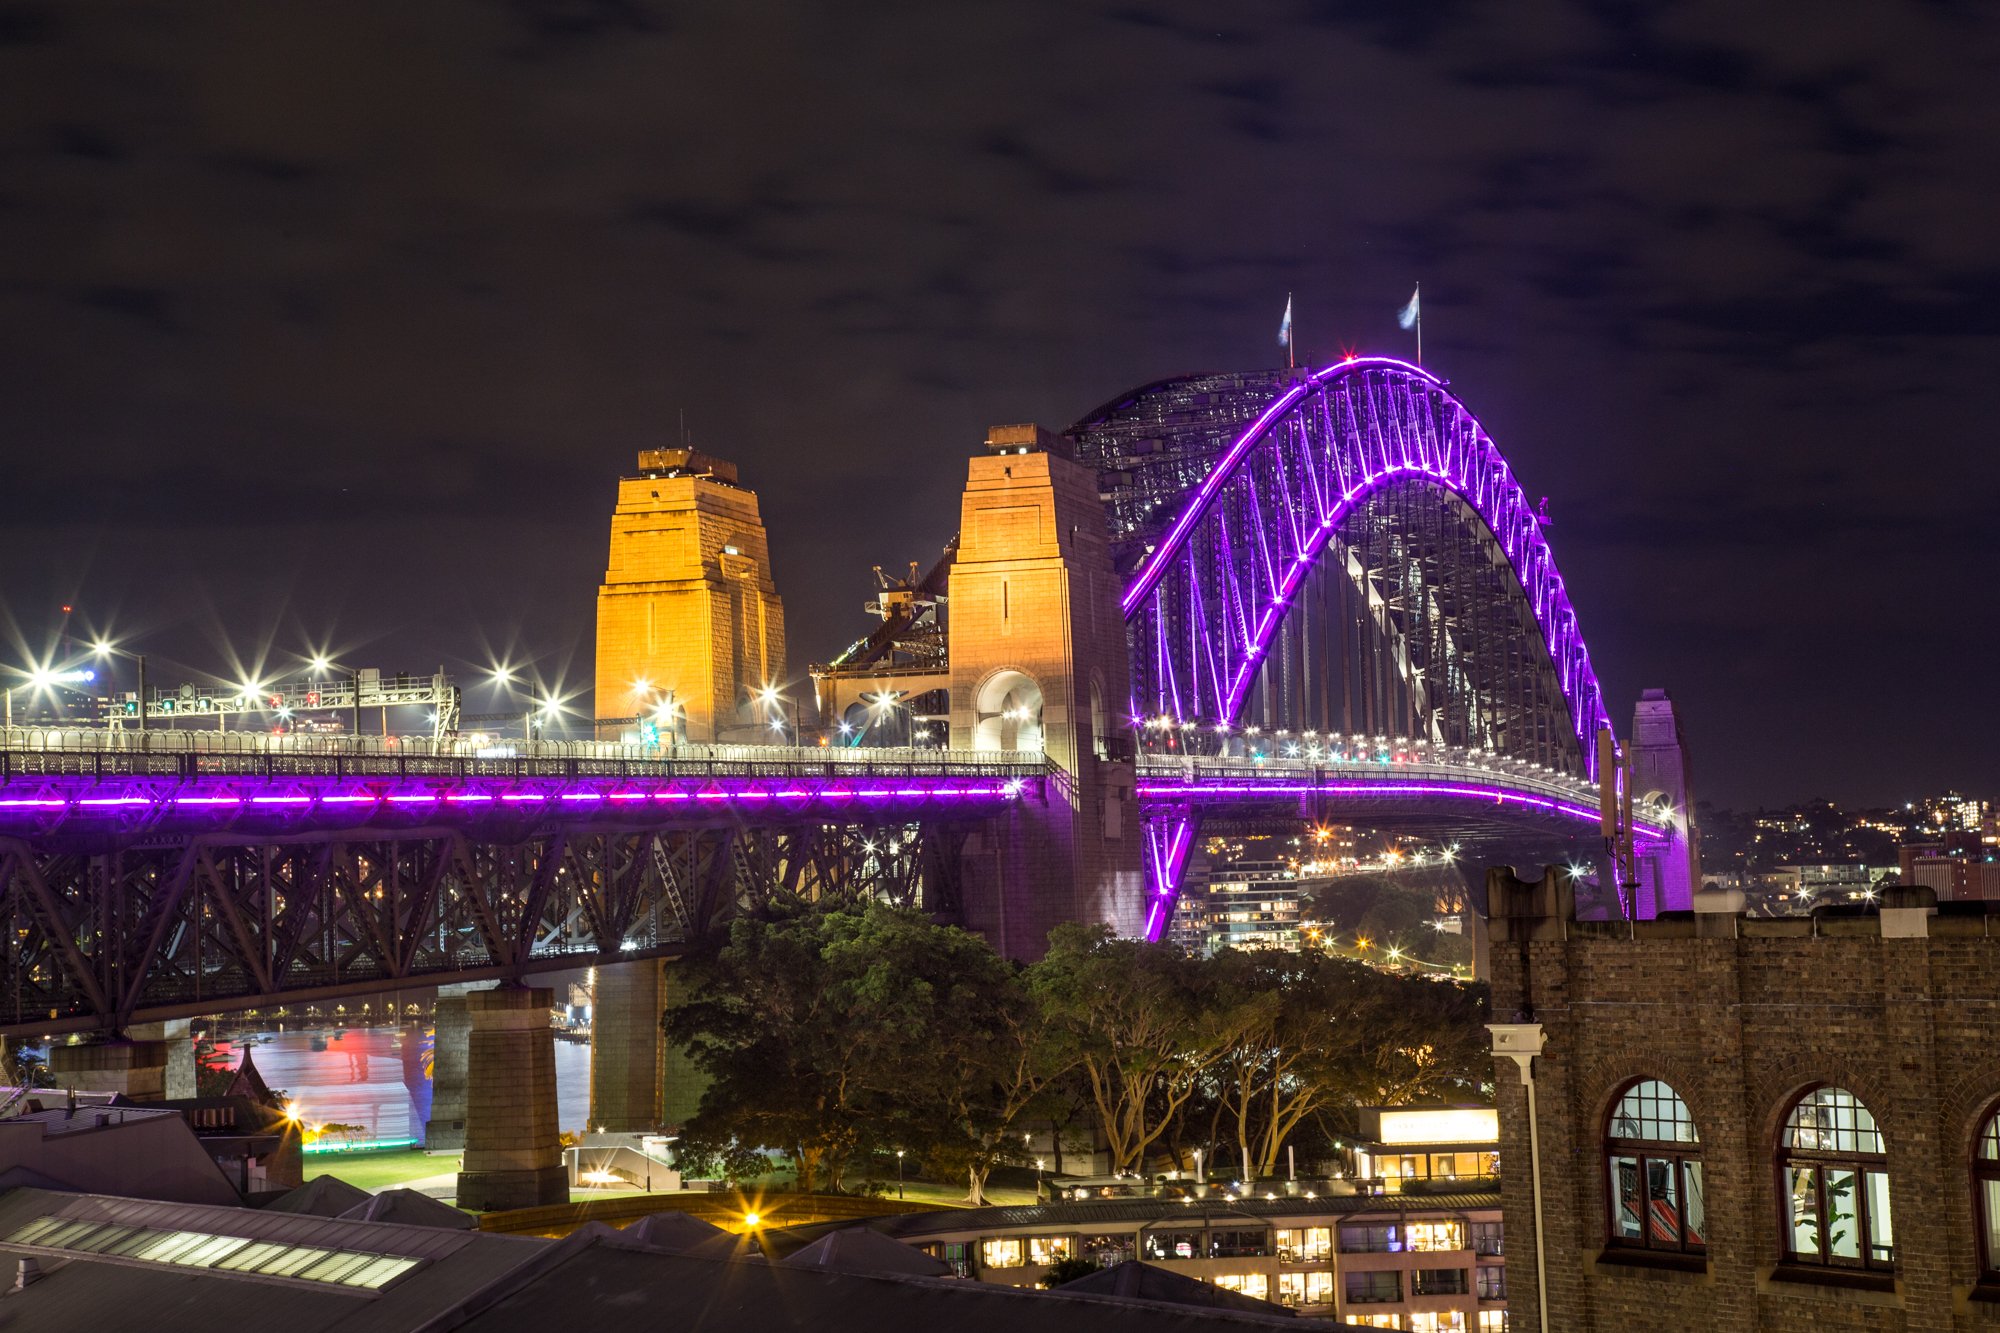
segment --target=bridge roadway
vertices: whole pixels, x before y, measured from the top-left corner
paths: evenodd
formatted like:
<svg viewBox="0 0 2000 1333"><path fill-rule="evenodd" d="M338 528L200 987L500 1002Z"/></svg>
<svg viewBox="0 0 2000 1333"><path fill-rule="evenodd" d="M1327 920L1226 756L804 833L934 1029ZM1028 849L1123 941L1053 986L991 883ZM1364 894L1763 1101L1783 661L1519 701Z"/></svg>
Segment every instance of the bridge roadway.
<svg viewBox="0 0 2000 1333"><path fill-rule="evenodd" d="M592 742L541 742L472 748L447 742L216 734L17 731L0 738L0 924L11 946L0 959L0 1031L119 1031L133 1023L675 954L736 912L775 898L837 895L886 899L952 913L970 835L989 820L1054 799L1062 780L1039 752L683 746L667 752ZM1375 815L1471 843L1557 847L1597 833L1592 787L1507 761L1453 752L1373 760L1140 757L1136 789L1149 834L1295 829L1300 819L1366 822Z"/></svg>
<svg viewBox="0 0 2000 1333"><path fill-rule="evenodd" d="M166 836L221 831L274 834L500 825L526 833L542 823L698 826L725 812L732 820L918 820L946 805L959 813L993 813L1042 794L1049 767L1038 752L755 746L642 747L590 741L513 743L476 748L453 742L178 732L16 731L0 734L0 832L31 839L97 834ZM1443 750L1431 756L1399 750L1374 759L1140 755L1136 787L1143 810L1199 812L1220 820L1290 823L1302 818L1354 821L1390 814L1444 834L1545 832L1576 836L1600 822L1596 785L1506 758ZM1666 826L1641 814L1634 827L1641 840L1665 838Z"/></svg>

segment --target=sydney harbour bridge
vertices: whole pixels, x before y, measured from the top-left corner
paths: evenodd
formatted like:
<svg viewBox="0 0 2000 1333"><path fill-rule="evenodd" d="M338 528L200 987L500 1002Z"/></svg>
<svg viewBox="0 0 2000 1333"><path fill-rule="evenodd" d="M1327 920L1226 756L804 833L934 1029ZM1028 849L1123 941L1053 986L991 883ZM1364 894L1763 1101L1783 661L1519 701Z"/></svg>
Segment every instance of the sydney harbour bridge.
<svg viewBox="0 0 2000 1333"><path fill-rule="evenodd" d="M394 693L372 674L198 700L141 688L130 717L87 730L8 726L0 750L0 1031L120 1033L133 1025L224 1010L676 956L729 918L775 898L880 897L976 928L1009 955L1032 956L1057 922L1093 919L1157 939L1206 833L1296 831L1302 819L1362 823L1448 838L1486 859L1590 864L1615 911L1641 917L1689 906L1699 873L1679 729L1663 693L1650 691L1620 740L1539 512L1478 420L1432 372L1388 358L1355 358L1321 368L1174 378L1122 395L1063 433L997 427L969 463L959 536L930 572L882 581L878 628L811 674L821 743L808 743L802 700L780 694L783 625L754 499L729 465L683 450L642 453L639 476L623 479L599 615L596 741L476 736L442 677L430 684L431 736L363 739L360 705ZM352 735L278 735L225 722L286 698L294 706L353 707ZM186 729L196 704L217 726Z"/></svg>

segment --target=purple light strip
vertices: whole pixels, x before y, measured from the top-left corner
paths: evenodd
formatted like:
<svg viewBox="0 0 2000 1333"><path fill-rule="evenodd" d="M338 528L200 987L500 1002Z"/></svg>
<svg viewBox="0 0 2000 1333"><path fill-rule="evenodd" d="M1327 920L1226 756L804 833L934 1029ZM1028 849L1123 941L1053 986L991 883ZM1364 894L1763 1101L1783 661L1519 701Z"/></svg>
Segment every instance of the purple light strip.
<svg viewBox="0 0 2000 1333"><path fill-rule="evenodd" d="M284 779L282 792L259 791L249 782L220 780L208 791L172 780L116 779L79 785L71 795L0 796L0 814L58 811L84 815L131 810L222 815L268 809L344 808L348 818L366 818L377 809L432 806L527 805L616 803L624 807L694 801L753 806L784 802L802 808L815 803L893 807L932 800L1010 805L1021 799L1023 783L1013 779L833 777L823 789L801 786L797 778L688 778L680 786L634 790L624 778L616 791L574 788L534 791L467 790L453 784L417 789L311 791L312 779Z"/></svg>
<svg viewBox="0 0 2000 1333"><path fill-rule="evenodd" d="M1202 517L1211 499L1234 469L1241 457L1261 439L1270 426L1309 391L1324 381L1357 370L1385 366L1403 370L1440 387L1443 381L1414 365L1386 357L1365 357L1342 362L1317 370L1272 403L1233 444L1210 471L1193 499L1146 561L1122 600L1122 608L1127 618L1158 582L1164 569L1178 553L1191 527Z"/></svg>
<svg viewBox="0 0 2000 1333"><path fill-rule="evenodd" d="M1389 798L1463 797L1500 804L1525 805L1565 815L1595 826L1601 822L1601 810L1529 792L1478 786L1406 781L1307 783L1277 781L1257 782L1150 783L1142 781L1137 785L1140 798L1186 803L1246 796L1354 796L1374 799ZM1634 830L1663 840L1671 837L1671 830L1648 824L1637 824Z"/></svg>

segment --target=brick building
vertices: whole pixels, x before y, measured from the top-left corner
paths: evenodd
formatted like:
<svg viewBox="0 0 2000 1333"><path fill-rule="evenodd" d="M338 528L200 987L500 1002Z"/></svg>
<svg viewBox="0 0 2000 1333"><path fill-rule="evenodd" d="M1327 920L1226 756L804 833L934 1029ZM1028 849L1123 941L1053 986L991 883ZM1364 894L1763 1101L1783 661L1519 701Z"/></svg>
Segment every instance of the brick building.
<svg viewBox="0 0 2000 1333"><path fill-rule="evenodd" d="M1695 911L1639 922L1576 922L1572 897L1556 872L1533 884L1494 870L1487 885L1502 1156L1512 1164L1503 1181L1516 1329L1790 1329L1963 1330L2000 1327L2000 914L1979 903L1937 905L1922 885L1887 888L1880 908L1826 907L1807 918L1755 919L1740 914L1740 895L1699 894Z"/></svg>

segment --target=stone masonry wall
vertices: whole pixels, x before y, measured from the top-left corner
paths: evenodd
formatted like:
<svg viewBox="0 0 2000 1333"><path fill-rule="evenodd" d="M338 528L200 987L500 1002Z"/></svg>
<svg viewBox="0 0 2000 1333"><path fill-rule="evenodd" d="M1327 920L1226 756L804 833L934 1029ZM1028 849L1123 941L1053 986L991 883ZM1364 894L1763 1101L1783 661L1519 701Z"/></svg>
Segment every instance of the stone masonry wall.
<svg viewBox="0 0 2000 1333"><path fill-rule="evenodd" d="M1499 870L1488 880L1494 1021L1540 1023L1547 1041L1536 1070L1551 1328L1569 1330L2000 1329L2000 1305L1976 1290L1979 1262L1969 1165L1978 1126L2000 1099L2000 915L1936 915L1918 890L1893 890L1880 914L1773 920L1745 919L1698 898L1697 912L1643 922L1578 923L1556 876L1528 885ZM1872 1111L1886 1143L1897 1260L1893 1287L1878 1290L1795 1278L1779 1268L1781 1211L1775 1153L1783 1119L1797 1095L1820 1083L1848 1088ZM1706 1179L1708 1262L1693 1272L1644 1267L1606 1251L1608 1173L1603 1138L1613 1100L1638 1077L1662 1078L1683 1097L1697 1125ZM1514 1328L1538 1328L1527 1096L1512 1059L1497 1068Z"/></svg>

